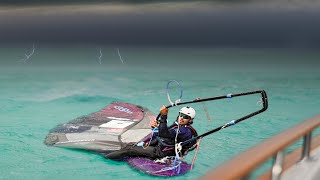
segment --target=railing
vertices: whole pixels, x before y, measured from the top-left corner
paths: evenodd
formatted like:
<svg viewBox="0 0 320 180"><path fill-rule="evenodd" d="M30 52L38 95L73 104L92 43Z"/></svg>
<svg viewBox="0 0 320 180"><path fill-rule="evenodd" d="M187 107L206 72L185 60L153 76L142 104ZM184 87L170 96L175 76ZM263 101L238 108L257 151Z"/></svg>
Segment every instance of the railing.
<svg viewBox="0 0 320 180"><path fill-rule="evenodd" d="M205 180L228 180L245 179L249 179L250 175L255 169L268 160L274 156L274 162L271 169L256 179L264 180L265 179L270 179L275 180L279 179L281 175L284 171L295 163L300 160L308 159L312 150L320 146L320 135L312 138L312 133L316 128L320 126L320 115L305 121L302 123L292 128L286 130L257 145L254 147L240 154L233 159L229 161L218 167L201 178ZM284 154L284 149L290 145L297 141L303 137L303 143L302 147L292 152L291 154L287 155Z"/></svg>

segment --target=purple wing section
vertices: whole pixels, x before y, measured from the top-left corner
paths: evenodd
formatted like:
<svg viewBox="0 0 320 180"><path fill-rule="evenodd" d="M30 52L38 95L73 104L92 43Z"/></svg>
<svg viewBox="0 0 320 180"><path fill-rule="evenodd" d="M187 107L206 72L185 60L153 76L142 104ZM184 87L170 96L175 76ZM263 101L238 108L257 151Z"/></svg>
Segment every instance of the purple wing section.
<svg viewBox="0 0 320 180"><path fill-rule="evenodd" d="M179 174L177 171L177 167L176 167L172 164L164 164L158 163L153 160L145 158L138 157L136 158L129 158L128 160L128 164L135 169L147 174L155 176L176 176L184 174L190 171L191 169L191 165L183 161L181 162L180 166L180 170Z"/></svg>

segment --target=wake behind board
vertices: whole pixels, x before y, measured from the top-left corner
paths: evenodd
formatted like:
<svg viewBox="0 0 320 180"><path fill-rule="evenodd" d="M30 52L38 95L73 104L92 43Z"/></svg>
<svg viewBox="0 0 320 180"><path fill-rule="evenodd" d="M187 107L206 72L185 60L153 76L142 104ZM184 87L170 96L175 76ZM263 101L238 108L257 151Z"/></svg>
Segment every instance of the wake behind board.
<svg viewBox="0 0 320 180"><path fill-rule="evenodd" d="M69 148L80 149L106 153L118 150L130 143L136 143L149 135L150 129L149 125L150 119L155 118L153 113L146 108L137 105L121 102L113 102L106 107L99 111L94 113L77 118L69 122L59 125L52 129L46 137L44 143L50 146L55 146Z"/></svg>
<svg viewBox="0 0 320 180"><path fill-rule="evenodd" d="M180 167L180 171L178 171L178 168L172 164L166 164L158 163L153 160L146 158L137 157L135 158L130 158L128 159L128 163L131 167L144 173L147 174L154 176L178 176L186 173L190 171L191 169L191 165L183 161L181 161Z"/></svg>

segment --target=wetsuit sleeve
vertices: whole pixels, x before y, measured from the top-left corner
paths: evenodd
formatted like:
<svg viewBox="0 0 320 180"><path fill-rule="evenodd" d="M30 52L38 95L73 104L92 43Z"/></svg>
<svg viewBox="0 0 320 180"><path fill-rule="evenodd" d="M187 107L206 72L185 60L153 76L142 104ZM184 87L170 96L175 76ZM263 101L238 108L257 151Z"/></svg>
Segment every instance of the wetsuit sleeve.
<svg viewBox="0 0 320 180"><path fill-rule="evenodd" d="M161 115L161 119L159 121L160 123L158 127L159 128L159 132L158 136L164 138L174 138L175 136L175 131L173 130L169 131L169 129L167 125L167 116L165 115Z"/></svg>

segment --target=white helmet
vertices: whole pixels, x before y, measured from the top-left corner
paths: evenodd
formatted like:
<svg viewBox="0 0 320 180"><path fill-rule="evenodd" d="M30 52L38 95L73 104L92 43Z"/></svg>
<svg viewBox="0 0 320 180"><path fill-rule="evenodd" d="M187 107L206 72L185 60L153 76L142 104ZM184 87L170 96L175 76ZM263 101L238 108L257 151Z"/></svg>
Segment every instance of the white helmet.
<svg viewBox="0 0 320 180"><path fill-rule="evenodd" d="M195 118L196 114L196 112L192 107L186 106L188 107L184 107L180 109L179 113L182 113L187 115L191 117L192 119Z"/></svg>

